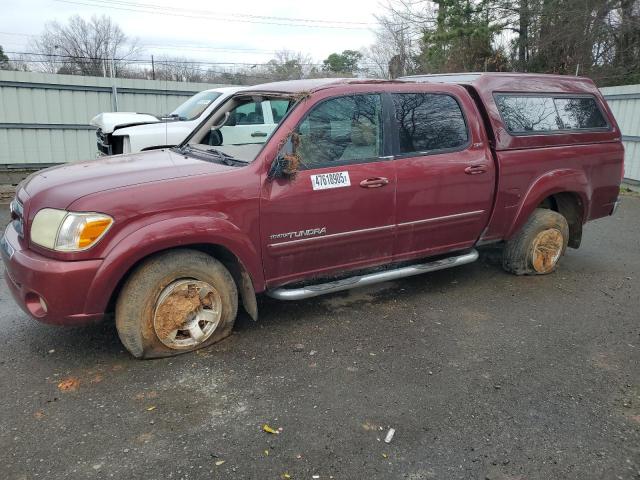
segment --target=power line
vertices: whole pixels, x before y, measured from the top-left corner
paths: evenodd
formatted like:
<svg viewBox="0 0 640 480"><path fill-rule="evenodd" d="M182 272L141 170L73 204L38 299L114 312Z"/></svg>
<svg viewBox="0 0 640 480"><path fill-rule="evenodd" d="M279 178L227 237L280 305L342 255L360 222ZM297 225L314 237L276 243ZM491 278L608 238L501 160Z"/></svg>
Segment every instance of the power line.
<svg viewBox="0 0 640 480"><path fill-rule="evenodd" d="M18 60L31 63L41 63L46 61L50 62L67 63L74 61L86 62L105 61L109 62L113 61L127 63L134 63L151 64L150 59L130 58L123 57L121 58L95 57L44 53L7 51L5 54L30 56L45 57L47 60ZM192 60L181 60L162 59L154 61L156 64L187 65L222 65L247 67L266 66L278 66L272 63L266 62L262 63L258 62L216 62ZM324 66L324 63L318 63L304 62L297 64L301 66L314 66L319 67ZM374 63L361 63L362 66L375 67Z"/></svg>
<svg viewBox="0 0 640 480"><path fill-rule="evenodd" d="M86 6L97 7L141 13L153 14L187 18L208 19L228 22L295 27L326 29L361 30L370 30L371 27L361 26L356 26L321 24L270 21L264 20L237 18L239 17L226 17L218 15L214 13L201 13L197 14L181 13L176 10L163 7L146 6L124 2L117 4L108 4L100 3L111 0L53 0L57 2Z"/></svg>
<svg viewBox="0 0 640 480"><path fill-rule="evenodd" d="M192 13L205 14L228 17L233 17L240 16L254 19L300 23L342 24L343 25L363 25L368 26L377 24L370 22L330 19L317 19L281 16L270 16L233 12L226 12L215 10L187 9L183 8L182 10ZM142 8L147 8L151 9L175 11L175 9L147 3L124 0L90 0L95 3L101 3L121 5Z"/></svg>

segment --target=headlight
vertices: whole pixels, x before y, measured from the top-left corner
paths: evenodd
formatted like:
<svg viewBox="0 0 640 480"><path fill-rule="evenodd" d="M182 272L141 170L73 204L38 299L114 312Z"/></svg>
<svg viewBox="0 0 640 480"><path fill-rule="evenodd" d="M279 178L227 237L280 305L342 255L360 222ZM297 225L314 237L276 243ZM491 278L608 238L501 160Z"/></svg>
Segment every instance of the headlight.
<svg viewBox="0 0 640 480"><path fill-rule="evenodd" d="M96 244L104 235L113 223L113 219L107 215L99 213L88 213L68 212L63 210L44 208L37 213L32 223L30 233L31 241L40 246L54 250L71 252L85 250Z"/></svg>

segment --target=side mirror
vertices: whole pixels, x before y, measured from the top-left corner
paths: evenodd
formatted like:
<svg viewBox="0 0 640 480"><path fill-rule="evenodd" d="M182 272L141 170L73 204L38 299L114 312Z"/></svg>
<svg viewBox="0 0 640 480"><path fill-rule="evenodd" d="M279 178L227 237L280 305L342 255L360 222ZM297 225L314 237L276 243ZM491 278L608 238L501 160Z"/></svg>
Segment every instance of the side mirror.
<svg viewBox="0 0 640 480"><path fill-rule="evenodd" d="M281 178L286 179L294 179L297 174L299 166L299 157L294 154L280 154L272 163L268 175L269 179Z"/></svg>
<svg viewBox="0 0 640 480"><path fill-rule="evenodd" d="M293 132L281 148L277 157L272 163L267 177L271 180L276 178L291 179L291 180L295 178L298 172L300 164L300 157L298 152L297 152L299 144L299 135Z"/></svg>
<svg viewBox="0 0 640 480"><path fill-rule="evenodd" d="M219 146L223 145L223 137L222 132L219 131L221 130L211 130L209 135L209 139L208 144L211 146Z"/></svg>

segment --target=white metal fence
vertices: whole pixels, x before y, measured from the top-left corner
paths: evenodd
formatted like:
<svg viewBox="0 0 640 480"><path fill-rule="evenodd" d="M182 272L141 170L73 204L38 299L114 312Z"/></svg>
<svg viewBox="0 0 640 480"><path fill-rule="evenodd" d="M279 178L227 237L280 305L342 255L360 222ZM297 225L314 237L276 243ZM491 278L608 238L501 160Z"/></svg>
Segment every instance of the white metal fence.
<svg viewBox="0 0 640 480"><path fill-rule="evenodd" d="M628 85L624 86L606 87L601 89L622 131L622 138L625 149L625 178L636 181L640 181L640 85Z"/></svg>
<svg viewBox="0 0 640 480"><path fill-rule="evenodd" d="M34 167L93 158L96 153L94 128L87 123L97 113L116 110L116 105L112 80L108 78L47 74L24 72L0 71L0 168L15 167ZM117 101L117 110L143 112L155 114L168 113L194 93L220 85L145 80L116 79ZM625 147L625 178L640 181L640 84L602 88L603 92L621 128Z"/></svg>
<svg viewBox="0 0 640 480"><path fill-rule="evenodd" d="M115 92L111 79L107 78L6 71L0 71L0 167L35 167L94 158L96 153L95 128L89 125L90 118L101 112L116 110L116 92L117 96L117 110L158 114L168 113L196 92L219 86L210 84L126 79L115 79Z"/></svg>

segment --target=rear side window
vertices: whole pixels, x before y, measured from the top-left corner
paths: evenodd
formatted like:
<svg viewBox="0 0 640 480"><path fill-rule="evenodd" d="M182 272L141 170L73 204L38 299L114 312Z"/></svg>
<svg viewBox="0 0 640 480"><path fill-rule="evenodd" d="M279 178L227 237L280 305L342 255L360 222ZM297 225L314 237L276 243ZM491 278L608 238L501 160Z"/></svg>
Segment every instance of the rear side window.
<svg viewBox="0 0 640 480"><path fill-rule="evenodd" d="M400 154L406 154L459 148L467 143L468 139L467 127L460 106L454 98L445 94L401 93L392 95L396 119L398 123L399 132Z"/></svg>
<svg viewBox="0 0 640 480"><path fill-rule="evenodd" d="M607 123L596 103L593 98L555 98L555 104L561 121L565 129L583 129L604 128L608 127Z"/></svg>
<svg viewBox="0 0 640 480"><path fill-rule="evenodd" d="M590 129L608 128L607 123L594 98L590 97L571 97L500 95L496 95L496 102L501 115L508 130L515 134L551 132Z"/></svg>

